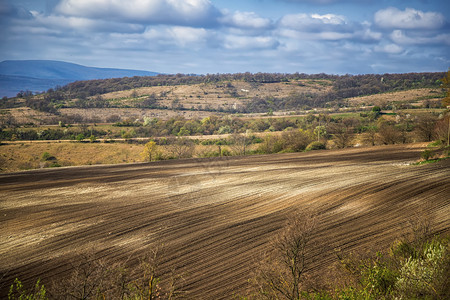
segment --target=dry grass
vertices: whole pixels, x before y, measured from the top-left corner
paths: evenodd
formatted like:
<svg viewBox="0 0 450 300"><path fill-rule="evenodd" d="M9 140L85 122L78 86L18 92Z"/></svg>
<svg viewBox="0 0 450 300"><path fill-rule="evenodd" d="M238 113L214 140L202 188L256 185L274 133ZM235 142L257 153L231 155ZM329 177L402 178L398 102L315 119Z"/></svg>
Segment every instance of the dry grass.
<svg viewBox="0 0 450 300"><path fill-rule="evenodd" d="M387 103L392 102L420 102L419 105L423 100L431 99L442 100L438 97L442 94L439 89L433 89L425 88L423 89L418 89L403 91L379 94L366 96L349 98L348 101L351 105L371 105L382 106Z"/></svg>
<svg viewBox="0 0 450 300"><path fill-rule="evenodd" d="M128 108L93 108L89 109L73 108L64 108L60 110L62 114L71 115L77 114L91 120L96 118L100 122L107 122L108 118L112 116L119 116L123 120L129 119L134 120L138 119L143 122L144 117L161 119L166 120L178 116L182 116L187 119L191 119L204 118L217 113L202 111L176 111L172 110L150 109Z"/></svg>
<svg viewBox="0 0 450 300"><path fill-rule="evenodd" d="M197 109L200 105L203 109L207 106L215 109L222 108L227 109L231 107L245 104L246 100L256 97L286 97L293 93L323 93L327 92L331 89L331 85L329 81L322 81L301 80L284 83L275 83L255 84L239 81L234 81L228 84L224 82L207 84L201 84L185 85L162 87L145 87L136 89L132 91L122 91L109 93L102 95L104 99L110 100L115 103L130 104L134 101L138 101L153 93L159 101L159 105L171 106L173 101L176 100L186 108L193 108ZM131 98L133 91L138 96L135 100Z"/></svg>
<svg viewBox="0 0 450 300"><path fill-rule="evenodd" d="M21 124L34 123L40 124L42 122L39 120L43 120L55 117L55 115L48 113L42 112L32 109L28 107L21 107L17 108L5 109L0 110L2 113L11 114L11 116L15 119L17 123Z"/></svg>
<svg viewBox="0 0 450 300"><path fill-rule="evenodd" d="M22 143L10 144L0 146L0 166L1 172L10 172L47 167L54 163L64 166L89 165L102 164L116 164L130 162L138 162L143 160L140 156L143 147L138 145L119 143L108 144L100 143L53 142L48 143L32 142L26 142ZM55 160L44 162L40 159L45 151L56 158Z"/></svg>
<svg viewBox="0 0 450 300"><path fill-rule="evenodd" d="M143 145L120 143L89 143L69 142L65 141L45 142L36 141L34 142L13 143L0 146L0 172L6 173L34 169L52 167L52 163L62 167L69 166L96 165L143 162L144 160L141 154L144 148ZM194 152L194 157L205 157L210 156L219 151L219 147L215 145L201 145L195 145ZM162 153L165 158L172 156L166 146L158 146L158 150ZM45 151L56 158L55 160L43 161L42 156ZM221 150L233 151L229 146L221 146ZM250 145L248 148L249 151L256 149L258 145Z"/></svg>

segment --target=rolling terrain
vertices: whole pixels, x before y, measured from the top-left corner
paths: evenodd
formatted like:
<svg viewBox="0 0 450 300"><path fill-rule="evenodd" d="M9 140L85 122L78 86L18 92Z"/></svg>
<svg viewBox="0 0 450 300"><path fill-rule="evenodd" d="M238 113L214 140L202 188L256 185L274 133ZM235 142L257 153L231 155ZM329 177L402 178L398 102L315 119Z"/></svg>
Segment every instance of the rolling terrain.
<svg viewBox="0 0 450 300"><path fill-rule="evenodd" d="M214 159L194 159L137 164L48 169L0 175L1 211L0 220L1 292L2 298L16 276L29 283L39 278L45 283L68 274L79 254L93 249L97 257L114 261L127 260L131 263L157 245L164 244L163 270L175 268L185 275L185 287L191 299L230 299L233 295L244 293L256 261L285 222L288 214L296 210L312 209L319 214L320 221L310 252L314 258L308 272L324 272L335 260L333 249L338 248L346 252L364 249L381 249L408 230L407 222L417 211L434 221L434 232L450 232L450 159L418 167L408 163L417 160L425 144L405 145L285 154Z"/></svg>

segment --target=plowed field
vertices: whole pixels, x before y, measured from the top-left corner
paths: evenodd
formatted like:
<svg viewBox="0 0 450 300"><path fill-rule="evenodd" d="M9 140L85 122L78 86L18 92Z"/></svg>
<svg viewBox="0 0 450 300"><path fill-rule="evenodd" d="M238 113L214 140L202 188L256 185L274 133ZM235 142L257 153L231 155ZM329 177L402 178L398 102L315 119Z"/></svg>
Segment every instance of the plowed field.
<svg viewBox="0 0 450 300"><path fill-rule="evenodd" d="M407 222L415 212L420 211L433 219L436 231L450 232L450 160L420 166L408 165L419 157L424 145L418 144L263 156L254 156L213 159L197 159L138 164L47 169L18 173L0 175L1 212L0 217L0 260L2 295L16 276L27 282L35 281L39 277L44 283L67 273L76 254L94 248L99 257L117 260L140 256L157 243L164 243L164 268L176 267L186 273L186 286L192 299L228 299L245 288L255 260L282 226L288 213L297 209L311 208L319 212L320 218L316 239L327 243L313 243L310 251L316 255L311 271L323 270L334 258L332 249L353 250L360 248L381 248L407 230Z"/></svg>

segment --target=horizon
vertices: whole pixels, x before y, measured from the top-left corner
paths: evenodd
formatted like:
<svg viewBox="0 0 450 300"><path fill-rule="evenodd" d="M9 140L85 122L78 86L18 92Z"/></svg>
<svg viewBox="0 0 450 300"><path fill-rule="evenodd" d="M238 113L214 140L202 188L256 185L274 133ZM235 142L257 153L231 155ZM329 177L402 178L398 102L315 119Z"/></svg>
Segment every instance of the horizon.
<svg viewBox="0 0 450 300"><path fill-rule="evenodd" d="M443 1L415 0L411 1L363 0L267 0L231 1L187 0L175 2L171 0L115 1L107 0L37 0L4 0L0 5L2 43L0 47L0 60L46 60L61 61L90 67L149 71L165 74L185 74L282 73L328 74L339 75L382 74L436 72L446 72L450 65L450 26L449 19L450 3Z"/></svg>
<svg viewBox="0 0 450 300"><path fill-rule="evenodd" d="M297 73L301 74L312 75L317 75L324 74L330 76L353 76L376 75L382 75L389 74L389 75L414 73L418 74L423 73L445 73L448 71L430 71L416 72L411 72L387 73L376 73L344 74L324 73L326 72L315 73L293 72L246 72L224 73L208 73L204 74L186 73L162 73L154 72L157 75L164 75L171 76L180 74L186 76L197 76L218 75L237 74L248 73L255 74L259 73L276 74L286 74L288 75ZM149 70L139 69L128 69L109 67L104 67L90 66L76 63L72 62L55 60L28 60L6 60L0 61L0 63L11 61L12 62L25 62L29 61L38 62L51 62L64 63L76 65L88 68L101 69L116 70L131 71L148 72L150 73L154 71ZM142 77L142 75L135 75L138 77ZM91 79L81 80L82 81L87 81ZM93 80L98 80L97 78Z"/></svg>

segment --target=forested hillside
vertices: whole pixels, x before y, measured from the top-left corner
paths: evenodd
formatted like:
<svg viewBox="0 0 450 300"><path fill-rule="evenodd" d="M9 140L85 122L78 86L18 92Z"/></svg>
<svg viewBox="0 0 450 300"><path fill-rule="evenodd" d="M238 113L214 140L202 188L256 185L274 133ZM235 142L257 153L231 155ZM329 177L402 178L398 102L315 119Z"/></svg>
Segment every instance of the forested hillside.
<svg viewBox="0 0 450 300"><path fill-rule="evenodd" d="M210 74L202 76L177 74L175 75L164 75L140 77L130 77L100 80L78 81L65 86L61 89L71 97L93 96L98 94L102 94L115 91L128 90L143 87L175 85L197 84L204 83L216 83L226 81L241 81L259 84L268 83L285 82L303 80L307 79L312 80L322 79L332 81L334 96L340 98L344 98L393 91L424 87L435 87L440 85L439 80L444 77L444 73L421 73L391 74L347 75L340 76L338 75L316 74L311 75L305 74L258 73L254 74L250 73L238 73L236 74Z"/></svg>
<svg viewBox="0 0 450 300"><path fill-rule="evenodd" d="M444 96L439 90L444 73L428 73L352 75L335 75L319 74L311 75L303 74L240 73L236 74L210 74L202 76L177 74L142 77L129 77L99 80L77 81L56 89L49 89L46 93L35 96L26 91L19 92L16 99L2 99L1 108L10 108L26 106L40 111L54 113L61 108L128 108L184 110L236 113L264 113L272 111L304 110L328 107L343 107L347 98L425 88L438 89L429 98L438 98Z"/></svg>

